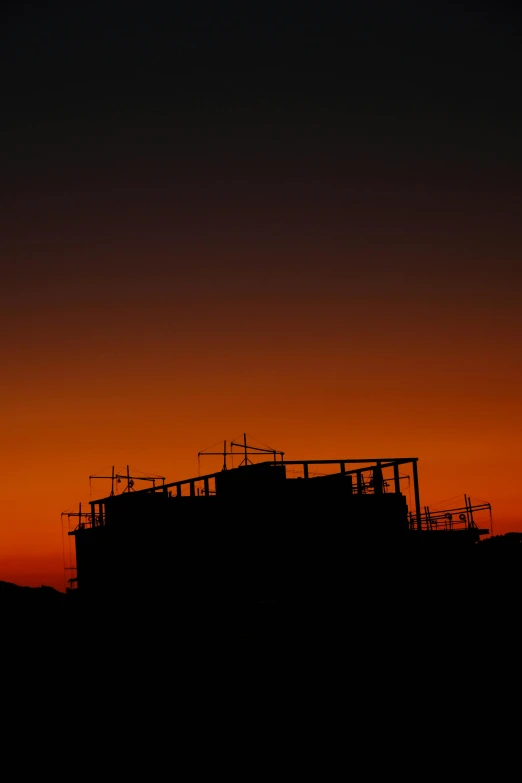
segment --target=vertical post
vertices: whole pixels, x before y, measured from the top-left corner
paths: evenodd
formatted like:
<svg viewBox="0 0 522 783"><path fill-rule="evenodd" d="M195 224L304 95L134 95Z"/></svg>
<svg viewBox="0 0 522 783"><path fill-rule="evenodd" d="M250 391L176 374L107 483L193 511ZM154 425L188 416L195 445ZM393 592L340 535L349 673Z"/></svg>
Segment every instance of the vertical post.
<svg viewBox="0 0 522 783"><path fill-rule="evenodd" d="M420 498L419 489L417 461L417 460L416 458L412 460L413 470L414 488L415 506L415 510L417 521L417 528L420 532L421 528Z"/></svg>
<svg viewBox="0 0 522 783"><path fill-rule="evenodd" d="M209 480L207 476L205 479L204 477L204 492L205 496L208 496L209 494Z"/></svg>
<svg viewBox="0 0 522 783"><path fill-rule="evenodd" d="M466 510L467 521L467 525L468 529L472 528L474 525L471 500L467 495L464 495Z"/></svg>
<svg viewBox="0 0 522 783"><path fill-rule="evenodd" d="M303 465L304 478L307 479L309 478L308 462L304 462Z"/></svg>
<svg viewBox="0 0 522 783"><path fill-rule="evenodd" d="M400 494L400 485L399 470L399 466L397 462L395 462L393 466L394 480L394 487L395 493Z"/></svg>
<svg viewBox="0 0 522 783"><path fill-rule="evenodd" d="M227 470L226 460L226 456L227 452L226 451L226 440L224 440L224 448L223 455L224 457L223 470Z"/></svg>
<svg viewBox="0 0 522 783"><path fill-rule="evenodd" d="M378 459L375 466L372 471L373 486L374 490L374 494L383 494L384 487L383 486L383 477L381 463Z"/></svg>
<svg viewBox="0 0 522 783"><path fill-rule="evenodd" d="M113 464L112 468L111 483L111 491L110 495L113 496L114 494L114 487L115 473L115 469Z"/></svg>
<svg viewBox="0 0 522 783"><path fill-rule="evenodd" d="M358 494L363 494L363 485L362 470L358 470L356 471L357 479L357 490Z"/></svg>

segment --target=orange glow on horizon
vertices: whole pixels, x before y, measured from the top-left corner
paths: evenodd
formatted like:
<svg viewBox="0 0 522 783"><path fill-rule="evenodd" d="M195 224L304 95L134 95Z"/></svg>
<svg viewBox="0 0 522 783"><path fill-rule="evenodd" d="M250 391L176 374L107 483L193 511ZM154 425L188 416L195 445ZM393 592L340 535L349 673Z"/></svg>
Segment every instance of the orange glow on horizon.
<svg viewBox="0 0 522 783"><path fill-rule="evenodd" d="M522 271L520 114L513 100L519 41L503 10L472 14L417 5L404 14L388 4L376 15L363 4L345 4L346 20L317 9L266 21L221 18L219 10L182 21L174 3L160 28L153 11L71 5L66 19L35 9L7 14L6 57L11 93L4 96L0 230L0 341L2 368L0 395L0 580L65 589L62 514L94 499L103 485L88 478L118 465L179 480L198 475L198 451L246 434L298 460L418 456L421 505L466 495L491 503L494 534L522 530L521 440L522 426Z"/></svg>

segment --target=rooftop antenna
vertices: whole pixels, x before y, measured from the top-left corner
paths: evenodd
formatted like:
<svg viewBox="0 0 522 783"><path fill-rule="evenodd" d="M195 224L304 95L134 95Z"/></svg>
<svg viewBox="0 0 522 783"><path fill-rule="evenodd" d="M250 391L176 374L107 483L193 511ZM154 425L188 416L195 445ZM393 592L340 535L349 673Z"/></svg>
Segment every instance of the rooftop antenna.
<svg viewBox="0 0 522 783"><path fill-rule="evenodd" d="M275 464L277 459L277 455L281 455L281 462L284 458L284 452L273 449L269 447L262 447L247 445L246 437L246 433L243 434L243 444L236 443L232 440L230 444L231 448L235 446L242 448L244 451L244 458L240 464L241 465L253 465L252 461L248 457L248 448L251 454L253 451L267 454L273 454Z"/></svg>
<svg viewBox="0 0 522 783"><path fill-rule="evenodd" d="M238 453L233 451L234 446L243 449L244 457L240 464L241 465L253 464L247 454L254 452L268 454L272 454L274 459L274 464L277 460L277 455L280 455L282 462L284 458L284 452L273 449L248 445L246 433L243 433L243 443L237 443L230 440L230 450L227 450L227 443L225 439L223 442L223 451L218 452L202 451L198 452L198 462L201 456L223 456L223 471L227 470L227 463L226 459L228 455L233 456Z"/></svg>
<svg viewBox="0 0 522 783"><path fill-rule="evenodd" d="M244 443L244 459L243 461L245 465L252 464L252 461L248 459L247 452L247 448L246 433L244 433L244 439L243 437Z"/></svg>
<svg viewBox="0 0 522 783"><path fill-rule="evenodd" d="M134 485L134 481L131 479L129 465L127 465L127 487L124 491L130 492L132 488Z"/></svg>
<svg viewBox="0 0 522 783"><path fill-rule="evenodd" d="M165 476L134 476L130 475L130 468L128 464L126 467L126 474L115 473L115 469L112 465L112 471L110 476L93 475L89 476L89 482L94 478L111 479L111 489L110 496L115 495L114 487L115 483L120 484L122 478L127 478L127 485L124 492L129 492L134 486L135 480L142 481L148 481L152 482L154 489L156 486L156 481L161 480L163 485L165 484Z"/></svg>
<svg viewBox="0 0 522 783"><path fill-rule="evenodd" d="M71 517L78 517L78 528L81 529L87 525L90 520L91 522L91 516L90 512L82 512L82 504L80 501L79 506L79 510L76 512L62 512L61 517L67 516L70 520ZM81 520L83 519L87 520L84 522Z"/></svg>
<svg viewBox="0 0 522 783"><path fill-rule="evenodd" d="M120 479L116 476L115 471L114 465L113 464L112 469L111 476L102 476L90 475L89 478L90 483L92 479L95 478L111 479L111 489L110 496L114 496L114 487L115 479L118 479L118 483Z"/></svg>
<svg viewBox="0 0 522 783"><path fill-rule="evenodd" d="M232 455L233 453L232 451L228 452L226 446L226 440L223 441L223 452L216 452L202 451L198 452L198 462L201 456L223 456L223 465L222 470L225 471L227 470L227 466L226 459L227 455Z"/></svg>

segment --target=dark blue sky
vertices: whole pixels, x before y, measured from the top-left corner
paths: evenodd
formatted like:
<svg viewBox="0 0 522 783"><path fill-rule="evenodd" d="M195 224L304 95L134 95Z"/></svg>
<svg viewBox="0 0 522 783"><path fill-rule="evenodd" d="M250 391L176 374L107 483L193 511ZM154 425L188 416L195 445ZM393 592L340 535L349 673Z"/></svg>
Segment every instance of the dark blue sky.
<svg viewBox="0 0 522 783"><path fill-rule="evenodd" d="M3 120L0 132L2 256L11 276L36 279L43 273L74 284L74 274L64 275L56 244L75 242L75 269L83 269L79 241L85 244L91 274L105 267L99 247L120 246L121 266L131 264L122 235L134 246L165 248L172 242L172 212L177 214L176 241L188 246L204 233L215 245L235 231L239 243L291 243L298 232L327 249L345 242L347 214L352 218L351 246L370 244L435 243L449 236L464 244L460 276L468 282L474 243L496 242L512 249L501 254L509 265L518 243L522 164L522 112L519 96L522 56L520 13L509 3L455 3L373 2L273 5L105 2L83 4L9 2L3 9L1 64L3 83ZM43 239L37 256L26 248L29 236Z"/></svg>

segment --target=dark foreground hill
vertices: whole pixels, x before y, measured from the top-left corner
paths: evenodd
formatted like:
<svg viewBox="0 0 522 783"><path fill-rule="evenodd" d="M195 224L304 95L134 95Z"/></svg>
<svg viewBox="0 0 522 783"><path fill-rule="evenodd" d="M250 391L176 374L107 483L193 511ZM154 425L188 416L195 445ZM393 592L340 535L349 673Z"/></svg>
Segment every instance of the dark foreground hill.
<svg viewBox="0 0 522 783"><path fill-rule="evenodd" d="M64 611L66 599L65 594L45 585L37 588L17 585L9 582L0 581L0 608L3 619L10 616L41 617L60 617Z"/></svg>
<svg viewBox="0 0 522 783"><path fill-rule="evenodd" d="M354 649L374 642L381 648L409 644L423 654L436 648L451 650L457 645L475 650L495 639L498 645L506 643L518 626L522 603L522 532L492 537L474 546L471 551L444 555L421 551L398 557L377 557L369 553L347 559L345 567L329 581L323 590L312 592L296 588L291 595L271 596L269 600L250 600L242 594L240 584L235 596L204 595L190 601L173 579L171 587L157 592L146 585L134 586L132 593L123 590L110 599L102 596L93 602L82 600L77 591L65 594L49 587L30 588L0 581L0 620L4 631L12 631L11 638L29 638L39 643L72 645L88 643L100 644L106 649L120 643L142 649L173 644L173 640L233 641L240 644L283 643L348 643Z"/></svg>

